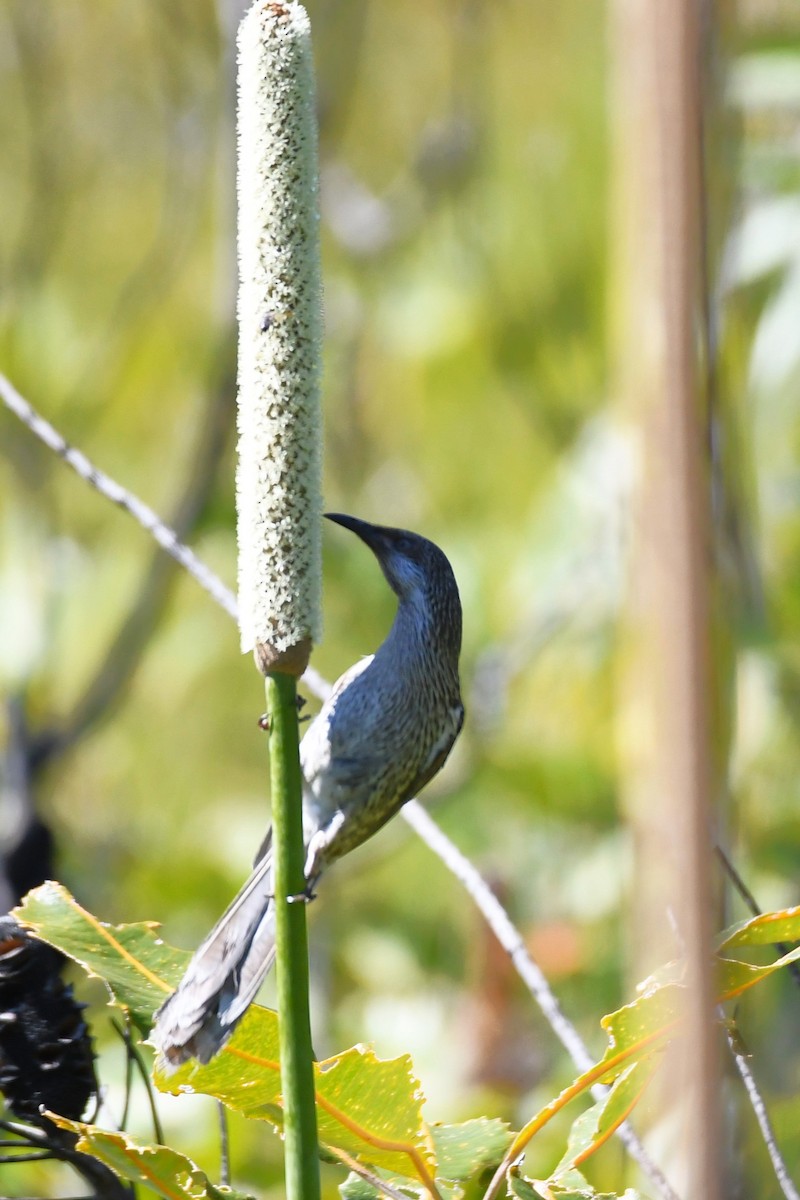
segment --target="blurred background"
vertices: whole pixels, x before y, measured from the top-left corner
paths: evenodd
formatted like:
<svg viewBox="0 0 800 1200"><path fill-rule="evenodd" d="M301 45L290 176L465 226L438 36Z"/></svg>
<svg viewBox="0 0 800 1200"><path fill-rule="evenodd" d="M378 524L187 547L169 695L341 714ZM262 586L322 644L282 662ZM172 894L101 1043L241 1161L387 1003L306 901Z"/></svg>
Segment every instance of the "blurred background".
<svg viewBox="0 0 800 1200"><path fill-rule="evenodd" d="M318 75L326 325L325 494L328 507L425 532L450 555L464 599L467 727L447 769L425 796L438 821L492 882L594 1053L605 1049L598 1018L632 995L625 928L632 904L630 837L620 811L617 699L627 504L635 465L613 382L613 110L609 102L616 47L608 7L571 0L309 1ZM3 0L0 11L0 370L71 442L175 525L227 583L234 585L235 233L233 36L244 4L223 0L54 5L46 0ZM106 921L160 920L168 941L193 948L239 887L268 821L266 744L256 725L264 692L230 619L124 515L77 479L10 414L0 410L0 656L5 752L0 830L9 890L26 887L43 859L84 905ZM741 0L716 12L715 119L709 124L709 193L716 363L714 435L730 668L721 724L732 737L727 831L740 869L764 909L800 903L800 66L800 15L788 1ZM310 914L315 986L315 1048L321 1057L363 1040L385 1057L411 1052L434 1121L491 1114L518 1124L572 1078L574 1070L460 887L399 819L330 873ZM325 637L312 662L329 680L377 645L392 619L393 600L368 552L336 529L325 529ZM800 996L789 978L777 978L742 1001L737 1017L790 1167L800 1172ZM269 1132L232 1120L235 1182L275 1197L282 1191L280 1142ZM168 1136L213 1175L217 1168L216 1115L211 1101L164 1103ZM750 1114L741 1113L730 1153L743 1198L767 1200L779 1194ZM94 1009L111 1112L121 1110L122 1049L104 1026L102 989L80 989ZM6 1195L56 1194L51 1167L5 1168ZM544 1175L562 1153L565 1125L537 1139L531 1170ZM594 1180L616 1179L622 1150L610 1145L599 1158ZM134 1131L149 1134L143 1096L134 1109ZM729 1081L729 1108L740 1108L738 1085ZM731 901L727 921L746 915Z"/></svg>

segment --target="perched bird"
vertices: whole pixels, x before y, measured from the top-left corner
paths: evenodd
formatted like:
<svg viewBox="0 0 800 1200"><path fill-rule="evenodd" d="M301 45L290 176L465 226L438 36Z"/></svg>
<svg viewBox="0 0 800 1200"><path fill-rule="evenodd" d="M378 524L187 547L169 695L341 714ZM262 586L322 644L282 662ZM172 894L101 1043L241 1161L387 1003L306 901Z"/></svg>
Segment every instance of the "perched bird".
<svg viewBox="0 0 800 1200"><path fill-rule="evenodd" d="M344 514L325 514L331 520L356 533L372 550L399 602L390 632L375 654L359 661L343 674L300 743L303 778L303 816L306 851L305 876L308 895L326 866L367 840L441 769L463 724L458 665L462 631L461 602L452 569L444 553L433 542L406 530L377 526ZM206 1064L221 1048L252 1001L273 962L275 952L271 836L268 832L248 881L194 955L180 985L157 1012L151 1040L173 1067L193 1057Z"/></svg>

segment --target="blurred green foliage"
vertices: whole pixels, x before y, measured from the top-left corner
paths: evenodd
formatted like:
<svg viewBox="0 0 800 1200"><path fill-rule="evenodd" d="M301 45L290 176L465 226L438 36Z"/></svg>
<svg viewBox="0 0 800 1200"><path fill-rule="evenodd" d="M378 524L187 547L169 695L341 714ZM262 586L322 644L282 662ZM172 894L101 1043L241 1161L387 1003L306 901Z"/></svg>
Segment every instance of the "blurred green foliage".
<svg viewBox="0 0 800 1200"><path fill-rule="evenodd" d="M618 817L614 743L615 623L624 571L621 521L629 472L624 440L615 428L607 349L608 223L607 13L602 5L539 0L402 2L312 0L309 4L319 73L327 330L325 494L330 507L425 531L448 550L462 589L466 617L464 667L469 719L459 750L429 797L446 830L494 881L571 1015L597 1052L603 1047L597 1020L630 993L623 966L630 843ZM0 369L76 446L172 521L191 517L191 544L230 583L235 577L233 490L235 331L233 0L88 4L6 0L0 9ZM156 552L144 533L72 475L7 413L0 413L0 677L5 695L20 698L33 737L67 727L132 610L100 718L35 780L36 804L57 835L60 875L85 906L120 920L162 919L171 941L194 946L241 882L268 819L260 679L239 652L235 628L192 582L167 566L144 580ZM722 386L741 419L732 470L756 482L735 526L766 603L741 626L731 818L740 865L764 909L798 901L800 747L800 471L800 285L797 134L800 22L787 5L746 6L734 36L728 97L740 122L740 143L724 157L735 197L724 277ZM363 1039L384 1055L410 1051L430 1101L428 1119L459 1120L485 1112L518 1122L556 1092L573 1072L459 887L399 820L327 877L313 914L316 1050L323 1055ZM326 531L326 636L313 661L329 679L375 647L391 619L392 599L366 553ZM739 1018L791 1167L800 1172L800 1003L788 979L742 1002ZM237 1183L263 1195L280 1194L280 1147L236 1121L232 1141ZM200 1101L166 1107L170 1137L214 1174L215 1111ZM743 1112L730 1167L750 1200L778 1195L751 1117ZM8 1195L48 1189L43 1167L6 1168ZM562 1153L564 1129L538 1141L530 1171L545 1173ZM609 1146L595 1174L597 1186L616 1184L621 1150ZM102 1078L122 1076L121 1052L108 1049Z"/></svg>

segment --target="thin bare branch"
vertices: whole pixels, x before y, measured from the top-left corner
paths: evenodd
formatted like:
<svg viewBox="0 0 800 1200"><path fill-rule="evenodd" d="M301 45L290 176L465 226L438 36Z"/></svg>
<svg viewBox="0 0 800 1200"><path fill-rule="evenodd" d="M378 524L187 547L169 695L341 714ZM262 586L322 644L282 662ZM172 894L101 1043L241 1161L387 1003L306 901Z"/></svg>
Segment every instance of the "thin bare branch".
<svg viewBox="0 0 800 1200"><path fill-rule="evenodd" d="M786 1200L800 1200L800 1195L790 1176L777 1144L774 1132L763 1098L760 1093L746 1058L737 1049L735 1039L725 1023L725 1012L719 1008L719 1015L725 1028L727 1043L752 1107L771 1161L777 1180Z"/></svg>
<svg viewBox="0 0 800 1200"><path fill-rule="evenodd" d="M94 1188L93 1200L134 1200L134 1186L125 1184L106 1164L73 1148L77 1140L75 1135L64 1130L42 1128L18 1122L0 1119L0 1129L12 1134L29 1144L33 1149L33 1153L40 1158L51 1157L70 1164L79 1175ZM33 1157L27 1160L18 1157L17 1161L34 1161Z"/></svg>
<svg viewBox="0 0 800 1200"><path fill-rule="evenodd" d="M392 1200L408 1200L408 1194L394 1187L385 1180L367 1169L353 1157L340 1148L336 1148L334 1155L356 1175Z"/></svg>
<svg viewBox="0 0 800 1200"><path fill-rule="evenodd" d="M49 448L62 459L86 482L107 499L128 513L174 559L190 573L195 579L230 616L237 618L236 597L203 562L178 537L175 531L166 525L151 508L99 469L80 451L71 446L51 424L38 414L31 404L21 396L4 375L0 374L0 397L9 409Z"/></svg>
<svg viewBox="0 0 800 1200"><path fill-rule="evenodd" d="M4 1164L17 1163L24 1163L49 1160L55 1157L48 1151L32 1151L28 1153L22 1153L15 1155L0 1155L0 1163Z"/></svg>
<svg viewBox="0 0 800 1200"><path fill-rule="evenodd" d="M192 527L205 504L218 461L231 427L230 401L233 385L229 369L225 366L212 392L202 424L202 433L193 457L190 475L170 528L137 498L95 468L85 455L71 448L61 434L46 421L0 375L0 398L41 440L74 468L81 478L132 515L179 564L187 567L209 589L216 600L233 615L237 607L232 592L182 543L182 537ZM30 744L30 770L40 770L47 762L67 751L100 721L108 719L132 678L163 609L172 576L171 560L156 550L114 638L72 709L61 721L39 731Z"/></svg>
<svg viewBox="0 0 800 1200"><path fill-rule="evenodd" d="M405 820L459 881L473 900L512 962L520 977L579 1071L585 1072L595 1065L596 1059L590 1052L572 1023L565 1017L542 971L529 954L520 931L513 924L497 897L470 860L465 857L417 800L410 800L401 811Z"/></svg>
<svg viewBox="0 0 800 1200"><path fill-rule="evenodd" d="M226 1187L231 1187L231 1167L228 1111L223 1101L217 1101L217 1109L220 1144L220 1184Z"/></svg>
<svg viewBox="0 0 800 1200"><path fill-rule="evenodd" d="M529 953L520 932L514 925L495 894L476 868L452 842L417 800L411 800L401 811L406 821L461 883L508 954L517 972L552 1029L568 1053L578 1071L582 1073L594 1066L596 1062L577 1030L564 1014L541 969ZM680 1200L660 1169L652 1160L638 1136L626 1122L618 1128L617 1134L629 1153L667 1200ZM591 1089L596 1100L602 1099L608 1093L608 1088L598 1085Z"/></svg>
<svg viewBox="0 0 800 1200"><path fill-rule="evenodd" d="M155 1141L161 1145L165 1144L164 1133L158 1111L151 1077L142 1055L132 1036L129 1017L125 1028L116 1019L112 1019L111 1025L124 1044L126 1055L125 1107L120 1123L120 1128L124 1130L127 1122L132 1086L132 1070L135 1068L145 1088L152 1121Z"/></svg>

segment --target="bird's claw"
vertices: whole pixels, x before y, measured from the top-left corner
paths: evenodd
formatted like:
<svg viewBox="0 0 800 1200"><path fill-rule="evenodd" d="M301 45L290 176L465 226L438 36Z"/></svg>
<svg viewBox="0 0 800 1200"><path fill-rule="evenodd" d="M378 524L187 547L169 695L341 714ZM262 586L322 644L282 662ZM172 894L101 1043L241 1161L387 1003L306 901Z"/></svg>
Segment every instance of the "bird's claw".
<svg viewBox="0 0 800 1200"><path fill-rule="evenodd" d="M272 717L269 712L265 712L259 717L257 722L259 729L269 734L272 729ZM299 715L307 703L306 698L298 694L295 697L296 708ZM303 716L298 715L298 722L301 723L311 719L311 714Z"/></svg>

